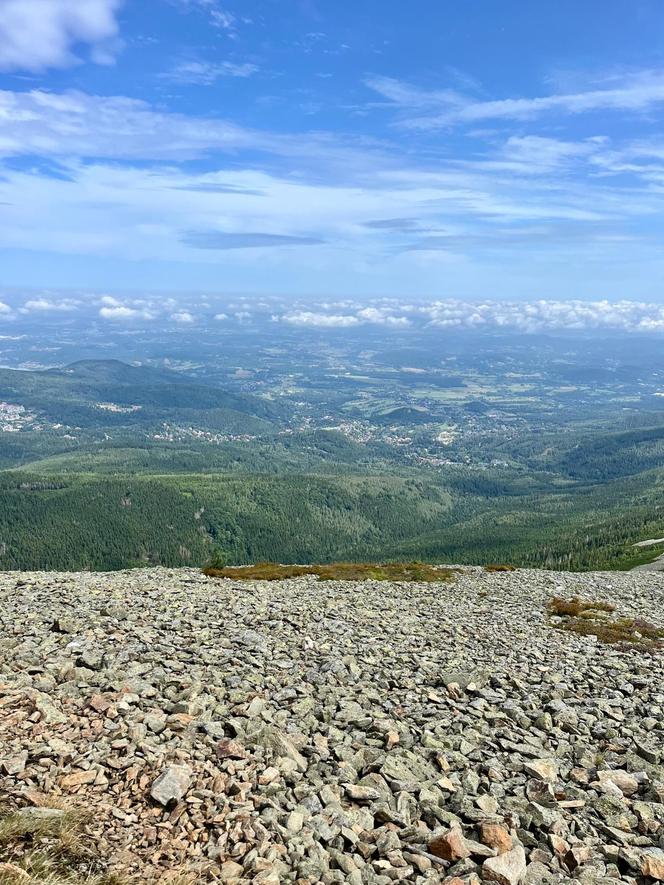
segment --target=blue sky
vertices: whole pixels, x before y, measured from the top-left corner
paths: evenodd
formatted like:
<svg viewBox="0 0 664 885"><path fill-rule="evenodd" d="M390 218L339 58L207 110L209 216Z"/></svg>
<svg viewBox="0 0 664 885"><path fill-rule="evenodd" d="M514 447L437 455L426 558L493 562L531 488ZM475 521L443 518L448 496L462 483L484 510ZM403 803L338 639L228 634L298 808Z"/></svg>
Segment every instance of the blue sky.
<svg viewBox="0 0 664 885"><path fill-rule="evenodd" d="M374 0L0 0L0 285L108 290L177 290L307 295L530 299L662 299L664 227L664 9L658 0L534 3L521 0L454 2Z"/></svg>

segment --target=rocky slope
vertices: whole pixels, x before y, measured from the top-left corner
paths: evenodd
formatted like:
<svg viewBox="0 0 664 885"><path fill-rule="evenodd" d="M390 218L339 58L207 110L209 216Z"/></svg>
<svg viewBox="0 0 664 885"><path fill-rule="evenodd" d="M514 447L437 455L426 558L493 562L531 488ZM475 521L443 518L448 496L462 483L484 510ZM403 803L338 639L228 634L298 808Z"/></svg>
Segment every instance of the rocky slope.
<svg viewBox="0 0 664 885"><path fill-rule="evenodd" d="M14 822L63 813L68 806L92 811L85 835L101 865L150 882L190 871L204 881L275 883L449 883L664 882L664 665L655 642L615 646L559 628L565 622L546 611L552 596L614 602L618 614L664 625L664 576L660 574L562 574L528 571L495 574L463 567L450 585L323 582L307 577L275 583L208 579L195 571L157 569L107 574L0 574L0 792ZM19 840L4 846L4 875L17 877L28 845Z"/></svg>

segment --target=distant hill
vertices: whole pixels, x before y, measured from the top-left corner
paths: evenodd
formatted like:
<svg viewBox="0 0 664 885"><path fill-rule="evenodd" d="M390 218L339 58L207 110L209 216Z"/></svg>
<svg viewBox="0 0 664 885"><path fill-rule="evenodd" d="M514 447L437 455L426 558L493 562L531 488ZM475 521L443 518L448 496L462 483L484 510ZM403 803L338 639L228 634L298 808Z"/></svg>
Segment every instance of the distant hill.
<svg viewBox="0 0 664 885"><path fill-rule="evenodd" d="M399 407L386 412L373 413L371 420L377 424L389 426L392 425L408 425L410 426L431 423L434 419L430 412L423 409L408 407Z"/></svg>
<svg viewBox="0 0 664 885"><path fill-rule="evenodd" d="M61 368L36 371L0 369L0 401L24 408L26 413L16 416L14 428L23 432L0 433L0 468L21 466L53 457L71 456L75 459L82 453L129 444L149 449L160 446L195 445L240 437L272 438L281 429L286 412L283 406L263 397L231 392L190 378L177 372L146 366L132 366L117 360L85 360ZM117 468L129 467L119 461Z"/></svg>
<svg viewBox="0 0 664 885"><path fill-rule="evenodd" d="M169 410L226 409L266 419L274 419L283 414L283 410L269 400L256 396L237 394L192 380L176 372L147 366L132 366L117 360L87 360L74 363L63 368L38 371L0 370L0 399L15 401L29 408L38 409L53 419L67 422L61 410L72 411L80 418L87 408L94 408L98 416L97 403L112 403L123 406L137 405L153 410Z"/></svg>
<svg viewBox="0 0 664 885"><path fill-rule="evenodd" d="M202 563L216 544L236 563L268 559L290 562L322 562L334 559L419 559L437 562L494 562L568 569L625 568L646 563L661 551L633 548L638 540L663 537L664 419L660 412L644 415L640 425L579 423L561 432L557 417L540 419L538 433L501 429L492 437L492 421L481 423L482 413L498 407L489 400L475 398L462 407L473 415L457 460L441 460L434 424L441 422L434 398L423 408L400 397L382 400L380 409L350 403L347 413L388 430L364 436L344 427L320 429L280 401L228 390L170 370L109 360L84 360L61 368L37 371L0 370L0 468L0 568L114 568L149 563L176 565ZM388 442L392 426L413 428L425 442L414 454Z"/></svg>

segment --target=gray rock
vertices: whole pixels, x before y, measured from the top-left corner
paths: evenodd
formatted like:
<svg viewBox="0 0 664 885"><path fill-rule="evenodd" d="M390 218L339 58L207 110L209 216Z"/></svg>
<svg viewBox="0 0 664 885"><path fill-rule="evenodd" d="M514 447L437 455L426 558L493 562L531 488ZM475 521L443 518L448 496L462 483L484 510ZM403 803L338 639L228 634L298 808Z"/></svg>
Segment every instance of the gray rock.
<svg viewBox="0 0 664 885"><path fill-rule="evenodd" d="M527 866L525 852L522 845L516 845L513 849L500 855L486 859L482 866L482 874L485 881L497 882L501 885L519 885L523 880L526 873Z"/></svg>
<svg viewBox="0 0 664 885"><path fill-rule="evenodd" d="M83 651L76 660L77 666L86 668L95 671L103 669L104 657L103 652L98 649L94 649L90 648Z"/></svg>
<svg viewBox="0 0 664 885"><path fill-rule="evenodd" d="M191 783L192 769L187 765L171 765L162 772L152 785L150 794L152 798L160 804L166 806L183 798L189 788Z"/></svg>
<svg viewBox="0 0 664 885"><path fill-rule="evenodd" d="M28 760L28 751L26 750L11 757L0 759L0 772L1 772L8 776L17 775L24 771Z"/></svg>
<svg viewBox="0 0 664 885"><path fill-rule="evenodd" d="M302 754L298 751L293 743L284 733L272 726L265 726L259 731L251 736L251 740L254 744L271 749L277 757L285 757L293 761L300 772L306 771L308 765L307 761Z"/></svg>

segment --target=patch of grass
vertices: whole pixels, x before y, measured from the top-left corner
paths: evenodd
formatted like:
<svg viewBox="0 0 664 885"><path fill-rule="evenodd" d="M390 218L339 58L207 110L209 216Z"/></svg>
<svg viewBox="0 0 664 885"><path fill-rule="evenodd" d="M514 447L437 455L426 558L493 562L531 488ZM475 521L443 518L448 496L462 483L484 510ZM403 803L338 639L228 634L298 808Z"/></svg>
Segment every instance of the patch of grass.
<svg viewBox="0 0 664 885"><path fill-rule="evenodd" d="M516 567L510 564L491 563L485 566L484 569L487 572L492 573L511 572L516 571Z"/></svg>
<svg viewBox="0 0 664 885"><path fill-rule="evenodd" d="M610 613L615 611L615 606L610 603L603 601L596 601L582 600L576 597L572 599L566 599L559 597L553 597L548 604L548 609L551 614L563 617L581 617L587 615L595 618L599 612Z"/></svg>
<svg viewBox="0 0 664 885"><path fill-rule="evenodd" d="M44 809L23 809L0 814L0 885L82 885L128 885L128 881L118 875L97 872L100 865L86 838L85 826L90 816L77 809L48 808Z"/></svg>
<svg viewBox="0 0 664 885"><path fill-rule="evenodd" d="M603 643L630 646L636 646L649 651L657 651L664 647L664 629L642 619L625 617L612 618L611 614L615 611L615 607L609 603L600 601L583 601L579 599L567 600L555 597L548 604L548 611L562 619L554 627L586 636L594 636Z"/></svg>
<svg viewBox="0 0 664 885"><path fill-rule="evenodd" d="M649 565L657 561L664 553L664 545L655 545L651 547L643 548L635 548L630 545L625 551L615 566L616 570L623 571L629 571L639 566L645 565Z"/></svg>
<svg viewBox="0 0 664 885"><path fill-rule="evenodd" d="M28 840L34 842L46 839L53 839L69 853L80 854L80 835L85 822L85 815L76 810L68 810L55 807L51 808L30 808L7 813L0 817L0 846L5 847L21 840Z"/></svg>
<svg viewBox="0 0 664 885"><path fill-rule="evenodd" d="M9 864L5 870L0 867L0 885L129 885L133 885L138 880L131 880L111 874L103 874L99 875L80 873L75 870L63 870L60 862L53 864L52 859L45 857L39 863L35 863L33 858L23 866L16 866L14 872Z"/></svg>
<svg viewBox="0 0 664 885"><path fill-rule="evenodd" d="M631 618L624 618L600 621L586 618L569 618L560 625L564 629L583 635L594 635L601 641L608 644L625 644L636 645L648 650L658 650L664 647L664 630L644 620Z"/></svg>
<svg viewBox="0 0 664 885"><path fill-rule="evenodd" d="M322 581L342 580L353 581L373 580L419 582L447 582L453 579L453 570L417 562L376 564L378 563L335 563L324 565L284 565L267 562L263 562L250 566L215 568L205 568L203 573L211 577L228 578L236 580L280 580L312 574Z"/></svg>

